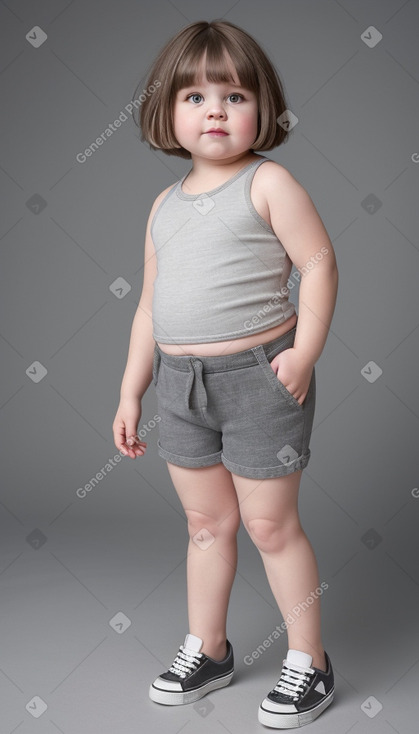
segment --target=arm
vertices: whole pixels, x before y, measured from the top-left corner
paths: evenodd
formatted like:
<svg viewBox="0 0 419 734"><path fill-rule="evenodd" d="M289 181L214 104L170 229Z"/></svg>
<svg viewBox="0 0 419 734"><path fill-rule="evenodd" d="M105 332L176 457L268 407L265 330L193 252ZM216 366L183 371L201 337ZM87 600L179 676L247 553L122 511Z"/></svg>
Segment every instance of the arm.
<svg viewBox="0 0 419 734"><path fill-rule="evenodd" d="M152 319L152 304L155 278L157 274L156 256L150 230L151 223L155 212L170 187L167 188L156 199L152 207L147 224L145 241L143 287L139 303L132 324L127 362L120 389L120 401L113 425L114 440L116 447L131 458L142 455L147 444L136 439L136 446L129 442L137 433L138 423L141 417L141 399L152 381L152 368L155 342L152 334L153 330Z"/></svg>
<svg viewBox="0 0 419 734"><path fill-rule="evenodd" d="M121 399L130 398L141 399L152 381L152 365L155 342L152 333L153 329L152 320L152 305L154 282L157 272L155 252L150 230L151 221L161 198L161 194L154 203L150 213L147 225L145 241L143 285L140 300L132 324L127 362L121 385L120 394Z"/></svg>
<svg viewBox="0 0 419 734"><path fill-rule="evenodd" d="M301 404L306 396L310 382L313 367L321 354L326 341L336 302L338 283L338 271L333 246L321 219L308 193L285 168L277 164L273 166L266 165L269 170L263 183L270 212L272 227L301 276L299 298L299 312L295 339L293 348L280 353L272 362L278 369L278 377Z"/></svg>
<svg viewBox="0 0 419 734"><path fill-rule="evenodd" d="M337 267L331 267L329 263L322 266L318 264L309 273L302 276L299 295L299 312L294 347L314 366L322 352L326 341L335 306L338 286L338 272Z"/></svg>
<svg viewBox="0 0 419 734"><path fill-rule="evenodd" d="M127 362L120 389L120 396L121 400L126 398L130 399L133 398L141 400L152 380L152 366L155 342L152 333L152 320L151 311L143 301L141 297L132 323L130 341Z"/></svg>

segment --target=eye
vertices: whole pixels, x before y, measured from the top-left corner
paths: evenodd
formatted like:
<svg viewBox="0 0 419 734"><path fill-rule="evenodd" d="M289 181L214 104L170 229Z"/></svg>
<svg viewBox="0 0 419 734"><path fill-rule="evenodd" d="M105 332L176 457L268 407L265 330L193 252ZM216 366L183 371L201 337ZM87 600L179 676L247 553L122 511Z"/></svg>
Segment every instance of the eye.
<svg viewBox="0 0 419 734"><path fill-rule="evenodd" d="M188 100L194 98L198 98L196 97L203 99L203 96L199 93L193 93L189 95L188 95L186 99ZM230 98L237 98L241 100L245 100L244 99L243 95L236 93L232 93L227 97ZM237 104L236 103L233 99L233 104ZM192 103L195 104L195 102Z"/></svg>
<svg viewBox="0 0 419 734"><path fill-rule="evenodd" d="M241 98L242 101L244 99L243 95L236 93L232 93L232 94L228 96L231 97Z"/></svg>
<svg viewBox="0 0 419 734"><path fill-rule="evenodd" d="M193 93L191 94L185 99L189 100L191 98L198 97L202 97L202 95L198 93Z"/></svg>

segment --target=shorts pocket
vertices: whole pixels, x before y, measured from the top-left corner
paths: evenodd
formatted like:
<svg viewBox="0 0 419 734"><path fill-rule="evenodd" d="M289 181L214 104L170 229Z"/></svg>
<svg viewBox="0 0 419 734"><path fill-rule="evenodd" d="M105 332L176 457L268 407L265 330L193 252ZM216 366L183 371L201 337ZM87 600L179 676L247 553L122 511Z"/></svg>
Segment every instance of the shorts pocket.
<svg viewBox="0 0 419 734"><path fill-rule="evenodd" d="M154 386L157 386L158 376L161 359L158 349L158 345L155 345L153 358L152 373Z"/></svg>
<svg viewBox="0 0 419 734"><path fill-rule="evenodd" d="M295 397L278 378L272 367L268 358L263 348L260 352L261 360L260 365L268 379L274 390L280 393L287 402L298 410L303 411L307 396L301 405ZM273 360L276 355L274 355Z"/></svg>

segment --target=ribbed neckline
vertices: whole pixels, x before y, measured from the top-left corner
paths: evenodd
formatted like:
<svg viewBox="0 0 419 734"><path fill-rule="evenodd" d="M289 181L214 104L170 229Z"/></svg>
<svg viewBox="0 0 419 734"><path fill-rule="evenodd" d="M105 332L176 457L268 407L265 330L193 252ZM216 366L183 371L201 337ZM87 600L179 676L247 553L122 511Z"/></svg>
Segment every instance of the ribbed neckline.
<svg viewBox="0 0 419 734"><path fill-rule="evenodd" d="M182 191L182 185L187 176L191 172L189 172L182 177L178 183L176 190L177 196L182 199L189 200L194 200L201 196L206 195L211 195L215 194L224 189L230 185L238 178L248 169L252 166L256 165L259 161L267 159L265 156L259 156L257 160L252 161L241 169L229 179L225 182L217 187L211 190L197 194L188 194Z"/></svg>

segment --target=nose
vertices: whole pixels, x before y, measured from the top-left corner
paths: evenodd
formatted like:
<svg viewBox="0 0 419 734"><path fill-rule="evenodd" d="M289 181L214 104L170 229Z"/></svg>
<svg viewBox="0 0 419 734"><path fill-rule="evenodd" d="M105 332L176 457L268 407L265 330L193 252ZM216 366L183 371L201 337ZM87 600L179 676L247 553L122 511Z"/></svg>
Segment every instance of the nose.
<svg viewBox="0 0 419 734"><path fill-rule="evenodd" d="M207 118L210 119L214 118L221 119L219 118L225 119L227 116L227 114L221 103L217 102L213 102L215 103L211 104L207 112Z"/></svg>
<svg viewBox="0 0 419 734"><path fill-rule="evenodd" d="M220 110L221 111L209 111L207 115L208 120L209 119L226 119L227 116L225 112Z"/></svg>

